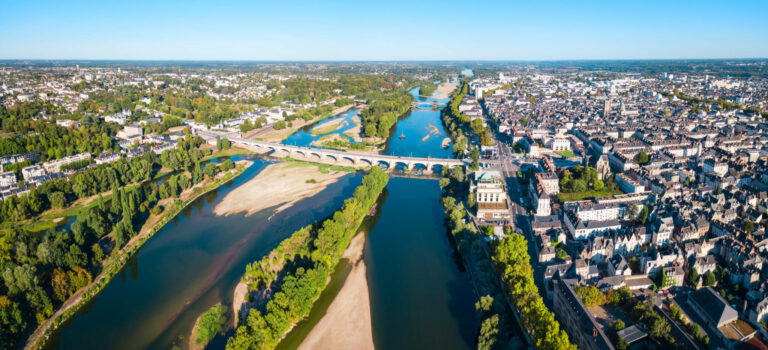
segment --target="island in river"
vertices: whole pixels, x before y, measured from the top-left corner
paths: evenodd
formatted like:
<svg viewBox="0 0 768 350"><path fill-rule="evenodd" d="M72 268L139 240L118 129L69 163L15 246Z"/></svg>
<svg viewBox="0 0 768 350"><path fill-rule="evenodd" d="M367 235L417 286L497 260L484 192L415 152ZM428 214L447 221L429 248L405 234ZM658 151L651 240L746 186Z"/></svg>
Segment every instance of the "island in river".
<svg viewBox="0 0 768 350"><path fill-rule="evenodd" d="M320 321L315 325L299 347L300 350L309 349L374 349L368 286L366 274L367 270L363 255L365 244L365 232L360 232L352 239L342 258L347 260L351 270L347 276L342 287Z"/></svg>

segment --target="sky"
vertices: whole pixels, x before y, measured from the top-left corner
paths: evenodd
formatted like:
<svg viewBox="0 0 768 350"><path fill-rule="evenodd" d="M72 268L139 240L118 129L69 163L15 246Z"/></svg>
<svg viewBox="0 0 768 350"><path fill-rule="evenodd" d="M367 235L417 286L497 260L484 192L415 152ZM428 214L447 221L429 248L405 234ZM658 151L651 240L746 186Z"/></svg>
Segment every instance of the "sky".
<svg viewBox="0 0 768 350"><path fill-rule="evenodd" d="M328 1L260 0L186 1L140 0L122 1L0 0L0 59L209 60L289 60L302 61L325 60L531 60L764 58L768 57L768 1L651 0L635 1L511 1L415 1Z"/></svg>

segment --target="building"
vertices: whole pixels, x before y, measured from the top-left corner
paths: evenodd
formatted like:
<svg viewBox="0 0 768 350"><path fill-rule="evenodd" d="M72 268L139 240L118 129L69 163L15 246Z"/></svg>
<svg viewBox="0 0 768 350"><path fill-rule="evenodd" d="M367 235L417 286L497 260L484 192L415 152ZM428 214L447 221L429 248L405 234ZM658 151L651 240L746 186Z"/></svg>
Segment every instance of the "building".
<svg viewBox="0 0 768 350"><path fill-rule="evenodd" d="M61 166L81 161L91 159L91 153L82 153L66 157L59 159L50 161L42 164L47 172L52 173L61 171Z"/></svg>
<svg viewBox="0 0 768 350"><path fill-rule="evenodd" d="M33 163L40 161L40 154L36 152L28 152L24 153L15 155L11 155L3 157L0 157L0 165L3 165L19 163L26 161Z"/></svg>
<svg viewBox="0 0 768 350"><path fill-rule="evenodd" d="M126 109L121 112L114 114L105 116L104 118L105 122L114 122L123 125L127 122L128 117L132 115L131 111Z"/></svg>
<svg viewBox="0 0 768 350"><path fill-rule="evenodd" d="M0 173L0 187L4 188L9 187L15 187L17 184L15 172L11 171L7 171L9 172L4 172Z"/></svg>
<svg viewBox="0 0 768 350"><path fill-rule="evenodd" d="M74 127L75 128L79 128L81 125L78 121L66 119L60 119L56 120L56 125L59 126L66 128L70 128Z"/></svg>
<svg viewBox="0 0 768 350"><path fill-rule="evenodd" d="M102 154L98 157L95 158L95 163L98 164L104 164L114 162L120 159L120 155L115 153L110 152Z"/></svg>
<svg viewBox="0 0 768 350"><path fill-rule="evenodd" d="M137 124L129 124L124 126L124 128L118 132L117 137L124 139L130 139L135 137L139 137L143 136L143 127Z"/></svg>
<svg viewBox="0 0 768 350"><path fill-rule="evenodd" d="M474 180L470 190L476 194L477 212L477 217L485 219L498 219L507 218L510 216L507 196L504 184L501 175L498 171L489 171L476 171L473 176Z"/></svg>
<svg viewBox="0 0 768 350"><path fill-rule="evenodd" d="M30 166L23 168L22 169L22 175L25 181L28 181L33 178L45 175L46 173L44 169L40 165L36 165L34 166Z"/></svg>
<svg viewBox="0 0 768 350"><path fill-rule="evenodd" d="M577 345L579 349L590 350L613 350L614 348L600 326L577 295L568 281L564 281L558 273L553 279L553 302L554 310L558 317L563 327L567 332L573 342Z"/></svg>
<svg viewBox="0 0 768 350"><path fill-rule="evenodd" d="M727 173L728 169L727 163L719 162L713 159L705 159L702 165L702 170L705 174L710 172L720 175L718 176L723 176Z"/></svg>
<svg viewBox="0 0 768 350"><path fill-rule="evenodd" d="M705 320L710 327L717 328L737 320L738 318L738 312L734 309L712 288L708 286L695 291L689 296L688 303L691 307L701 318Z"/></svg>

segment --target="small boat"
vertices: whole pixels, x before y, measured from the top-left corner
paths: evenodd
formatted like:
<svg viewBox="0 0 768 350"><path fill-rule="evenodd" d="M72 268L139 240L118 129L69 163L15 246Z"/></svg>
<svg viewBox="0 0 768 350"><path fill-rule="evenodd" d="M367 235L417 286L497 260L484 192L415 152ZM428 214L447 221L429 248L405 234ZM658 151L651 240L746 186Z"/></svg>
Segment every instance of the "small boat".
<svg viewBox="0 0 768 350"><path fill-rule="evenodd" d="M402 132L401 135L399 137L400 139L404 139L405 137L405 136Z"/></svg>

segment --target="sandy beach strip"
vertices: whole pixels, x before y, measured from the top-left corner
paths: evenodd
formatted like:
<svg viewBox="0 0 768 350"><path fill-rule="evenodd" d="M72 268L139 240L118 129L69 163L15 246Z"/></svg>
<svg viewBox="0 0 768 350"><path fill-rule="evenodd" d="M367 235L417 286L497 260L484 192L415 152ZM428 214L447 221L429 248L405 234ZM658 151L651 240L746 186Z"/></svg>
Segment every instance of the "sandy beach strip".
<svg viewBox="0 0 768 350"><path fill-rule="evenodd" d="M444 99L449 98L451 93L457 88L457 86L451 83L441 83L431 97L439 99Z"/></svg>
<svg viewBox="0 0 768 350"><path fill-rule="evenodd" d="M341 289L334 299L323 317L310 332L298 348L299 350L312 349L326 349L330 350L343 349L374 349L372 332L370 302L368 284L366 276L366 267L363 257L363 253L365 245L365 233L361 232L353 238L343 257L349 260L352 268Z"/></svg>
<svg viewBox="0 0 768 350"><path fill-rule="evenodd" d="M262 210L280 205L275 212L280 212L301 200L315 195L348 173L330 170L326 173L321 173L317 166L301 163L277 163L268 166L252 179L226 195L214 209L214 214L222 216L246 212L247 216Z"/></svg>

